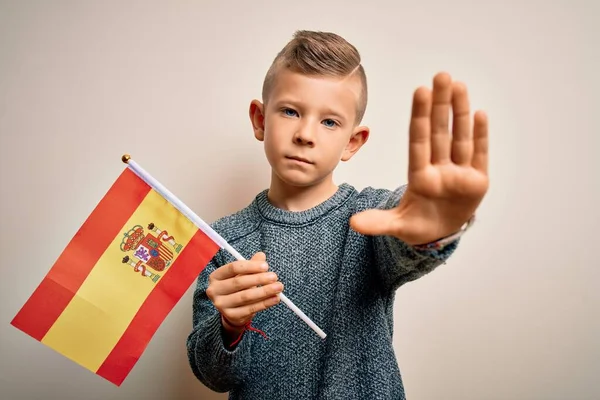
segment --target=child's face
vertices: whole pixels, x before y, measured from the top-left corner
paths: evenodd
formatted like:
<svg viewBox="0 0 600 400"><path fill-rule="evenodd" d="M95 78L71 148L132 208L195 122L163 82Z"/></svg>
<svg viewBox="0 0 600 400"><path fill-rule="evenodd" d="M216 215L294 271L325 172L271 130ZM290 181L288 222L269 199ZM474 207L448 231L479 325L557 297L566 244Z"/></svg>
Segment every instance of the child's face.
<svg viewBox="0 0 600 400"><path fill-rule="evenodd" d="M265 108L258 102L253 102L251 113L257 139L264 140L266 156L275 174L286 184L294 186L311 186L331 178L333 171L340 160L348 161L368 138L368 128L356 126L356 115L361 86L358 78L339 78L309 77L283 69L278 74Z"/></svg>

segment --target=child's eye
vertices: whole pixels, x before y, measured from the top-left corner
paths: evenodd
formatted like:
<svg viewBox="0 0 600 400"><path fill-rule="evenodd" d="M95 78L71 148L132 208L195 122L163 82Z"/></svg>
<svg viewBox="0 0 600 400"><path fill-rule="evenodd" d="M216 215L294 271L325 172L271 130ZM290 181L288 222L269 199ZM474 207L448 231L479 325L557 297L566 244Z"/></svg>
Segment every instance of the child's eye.
<svg viewBox="0 0 600 400"><path fill-rule="evenodd" d="M327 127L332 128L336 126L337 124L334 120L330 119L327 119L322 122L327 126Z"/></svg>
<svg viewBox="0 0 600 400"><path fill-rule="evenodd" d="M288 108L283 109L283 111L286 116L296 116L297 114L295 110Z"/></svg>

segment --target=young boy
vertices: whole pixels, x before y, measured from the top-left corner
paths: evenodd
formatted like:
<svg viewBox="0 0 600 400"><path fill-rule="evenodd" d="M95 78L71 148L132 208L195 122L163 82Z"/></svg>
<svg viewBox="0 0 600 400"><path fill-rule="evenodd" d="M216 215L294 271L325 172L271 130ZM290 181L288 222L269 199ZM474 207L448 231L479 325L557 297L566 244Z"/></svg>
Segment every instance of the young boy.
<svg viewBox="0 0 600 400"><path fill-rule="evenodd" d="M237 213L218 220L212 226L248 261L239 261L222 249L198 278L193 307L193 328L187 342L190 365L197 378L214 391L227 392L235 399L405 399L403 384L392 344L394 294L401 285L419 278L444 263L456 248L460 236L473 217L488 188L487 125L485 114L476 112L472 128L466 88L443 73L434 76L433 91L420 87L414 94L409 133L409 183L393 191L369 188L358 191L348 184L335 185L332 174L339 161L349 161L369 138L369 128L360 125L367 104L367 83L358 51L341 37L331 33L300 31L278 54L265 78L261 102L252 100L249 112L255 138L263 143L272 171L270 188L258 194L252 203ZM285 294L328 335L324 340L284 305L277 305L285 284ZM454 113L452 127L448 127L450 110Z"/></svg>

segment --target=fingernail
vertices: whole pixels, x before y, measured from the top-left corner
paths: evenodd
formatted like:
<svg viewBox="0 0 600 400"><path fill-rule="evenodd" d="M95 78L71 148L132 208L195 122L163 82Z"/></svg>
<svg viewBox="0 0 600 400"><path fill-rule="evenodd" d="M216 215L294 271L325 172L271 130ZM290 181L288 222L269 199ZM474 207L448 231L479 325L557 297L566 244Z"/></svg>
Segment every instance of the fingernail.
<svg viewBox="0 0 600 400"><path fill-rule="evenodd" d="M269 280L275 281L277 278L276 274L274 273L269 273L267 276Z"/></svg>
<svg viewBox="0 0 600 400"><path fill-rule="evenodd" d="M277 292L281 292L283 289L283 284L279 283L276 283L274 287L274 288Z"/></svg>
<svg viewBox="0 0 600 400"><path fill-rule="evenodd" d="M268 264L266 263L262 263L260 266L261 269L265 271L268 270Z"/></svg>

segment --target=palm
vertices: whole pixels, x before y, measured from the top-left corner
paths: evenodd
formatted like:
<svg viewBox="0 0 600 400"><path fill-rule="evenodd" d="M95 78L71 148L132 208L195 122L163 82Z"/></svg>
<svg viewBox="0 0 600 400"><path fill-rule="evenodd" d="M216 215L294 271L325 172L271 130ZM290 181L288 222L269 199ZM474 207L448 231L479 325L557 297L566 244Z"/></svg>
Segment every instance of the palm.
<svg viewBox="0 0 600 400"><path fill-rule="evenodd" d="M410 244L426 243L456 232L476 211L488 188L487 121L483 113L475 113L473 129L470 119L470 108L466 89L461 85L452 83L449 75L439 74L435 77L432 94L428 89L421 88L415 92L409 133L409 161L408 186L400 204L392 210L370 210L354 216L352 222L354 229L365 234L388 234L393 235ZM450 128L449 119L451 108L453 113L453 122Z"/></svg>

